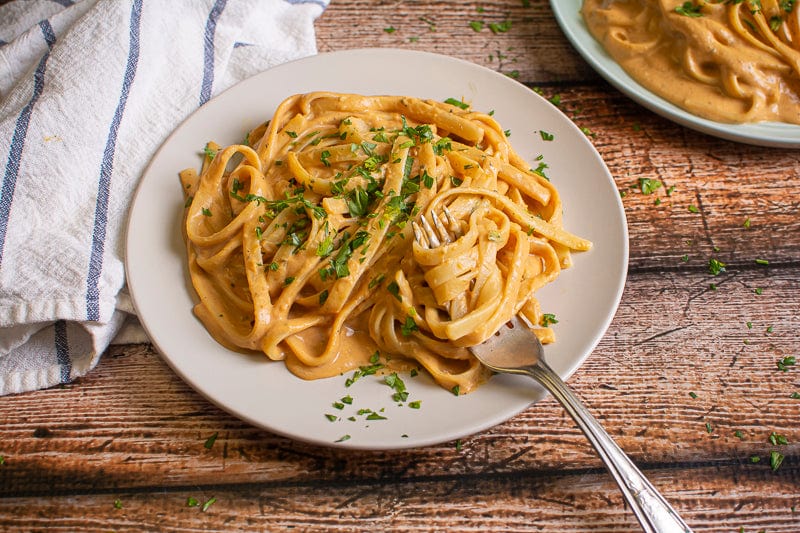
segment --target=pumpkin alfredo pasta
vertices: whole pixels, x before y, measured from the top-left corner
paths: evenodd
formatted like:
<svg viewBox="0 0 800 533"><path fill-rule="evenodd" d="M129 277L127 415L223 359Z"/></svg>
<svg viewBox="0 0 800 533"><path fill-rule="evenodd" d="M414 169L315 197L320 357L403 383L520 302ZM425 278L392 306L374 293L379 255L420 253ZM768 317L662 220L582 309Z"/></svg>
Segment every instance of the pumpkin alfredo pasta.
<svg viewBox="0 0 800 533"><path fill-rule="evenodd" d="M559 194L550 182L515 153L499 124L490 115L476 112L459 102L444 103L407 97L319 93L290 96L280 105L271 121L250 132L245 143L220 148L210 142L201 172L189 168L180 174L187 200L184 226L190 277L199 300L193 311L216 340L232 350L264 353L269 359L286 361L287 369L306 380L333 376L364 365L379 351L394 369L424 367L442 387L469 392L486 380L488 373L466 348L488 338L515 313L524 315L544 342L553 341L553 332L543 324L535 290L554 280L570 262L570 251L590 249L591 243L564 230ZM411 223L420 213L439 212L445 207L459 220L462 236L453 243L430 251L414 243Z"/></svg>

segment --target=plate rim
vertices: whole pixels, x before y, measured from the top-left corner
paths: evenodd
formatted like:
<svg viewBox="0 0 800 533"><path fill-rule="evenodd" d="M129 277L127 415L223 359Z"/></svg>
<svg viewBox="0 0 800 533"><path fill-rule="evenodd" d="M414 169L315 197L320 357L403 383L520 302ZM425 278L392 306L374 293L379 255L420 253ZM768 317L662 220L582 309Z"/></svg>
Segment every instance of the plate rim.
<svg viewBox="0 0 800 533"><path fill-rule="evenodd" d="M425 447L480 433L514 417L542 398L520 405L518 409L497 412L480 424L472 424L459 435L433 436L427 438L381 444L362 444L350 441L337 443L273 426L227 405L194 381L160 343L158 336L153 334L145 318L141 315L137 292L129 283L130 296L141 323L153 345L171 369L192 389L220 409L256 427L291 439L325 447L370 450L389 450ZM439 53L395 48L384 48L379 47L331 51L301 58L284 63L238 82L216 95L205 105L210 105L216 100L261 76L270 77L269 73L286 66L304 62L314 62L335 56L391 55L396 54L411 57L427 57L430 61L453 62L461 64L465 69L478 69L499 80L506 79L502 74L488 68L466 60ZM606 333L619 307L627 279L629 251L629 233L625 211L620 198L616 195L616 209L621 217L621 269L612 300L600 327L588 341L588 348L585 354L575 358L567 368L558 372L565 380L582 365ZM147 164L132 199L124 234L126 280L136 279L136 275L131 276L131 230L135 223L137 201L143 193L146 179L165 152L169 151L169 144L205 107L200 107L188 115L167 137ZM614 180L604 161L594 146L568 117L559 111L568 127L578 134L602 167L611 186L615 187ZM545 102L544 98L517 81L510 78L506 80L530 90L530 96ZM180 263L184 276L183 282L190 290L190 282L185 274L185 260Z"/></svg>

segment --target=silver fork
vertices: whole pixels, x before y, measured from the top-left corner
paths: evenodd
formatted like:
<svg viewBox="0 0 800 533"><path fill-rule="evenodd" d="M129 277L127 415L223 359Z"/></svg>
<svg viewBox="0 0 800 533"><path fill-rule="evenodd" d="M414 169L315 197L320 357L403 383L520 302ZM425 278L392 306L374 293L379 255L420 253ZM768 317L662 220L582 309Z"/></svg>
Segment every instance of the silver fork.
<svg viewBox="0 0 800 533"><path fill-rule="evenodd" d="M567 385L544 361L544 348L536 336L517 316L513 316L498 332L483 343L469 348L472 354L487 367L495 372L526 375L534 379L557 399L584 433L597 452L619 487L644 531L649 532L691 532L690 528L615 442ZM432 211L430 215L432 223L422 215L412 223L416 242L427 248L434 248L452 242L460 236L460 227L454 216L444 207L444 220Z"/></svg>

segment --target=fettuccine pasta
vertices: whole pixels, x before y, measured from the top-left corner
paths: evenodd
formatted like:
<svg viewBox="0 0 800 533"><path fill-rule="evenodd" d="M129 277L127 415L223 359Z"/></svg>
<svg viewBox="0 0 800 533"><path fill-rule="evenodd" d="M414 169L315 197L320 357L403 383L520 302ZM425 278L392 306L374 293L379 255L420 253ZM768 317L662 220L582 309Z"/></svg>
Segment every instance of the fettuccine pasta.
<svg viewBox="0 0 800 533"><path fill-rule="evenodd" d="M592 34L629 75L654 93L698 116L726 123L777 121L800 124L800 11L791 0L584 0L582 14Z"/></svg>
<svg viewBox="0 0 800 533"><path fill-rule="evenodd" d="M245 143L225 147L209 144L203 168L180 173L187 201L184 225L190 276L199 300L193 311L216 340L232 350L262 352L271 360L283 360L292 373L306 379L330 377L368 364L376 352L394 369L424 367L442 387L469 393L489 375L466 348L485 340L515 313L525 315L543 341L553 341L553 331L546 326L534 293L570 264L570 250L589 250L591 243L564 230L559 193L541 173L533 170L513 151L503 130L492 117L464 106L406 97L314 93L292 96L281 104L270 122L250 132ZM445 205L459 221L463 236L448 246L430 249L415 243L410 222L422 213L441 210Z"/></svg>

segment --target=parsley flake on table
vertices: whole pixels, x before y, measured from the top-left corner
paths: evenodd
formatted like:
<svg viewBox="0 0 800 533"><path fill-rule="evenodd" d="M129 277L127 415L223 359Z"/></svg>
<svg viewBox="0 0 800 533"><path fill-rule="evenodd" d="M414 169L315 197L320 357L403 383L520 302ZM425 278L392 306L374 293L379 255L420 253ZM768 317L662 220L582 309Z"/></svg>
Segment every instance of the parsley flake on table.
<svg viewBox="0 0 800 533"><path fill-rule="evenodd" d="M788 367L796 365L796 360L795 356L787 356L777 361L777 365L778 369L784 372L788 372Z"/></svg>
<svg viewBox="0 0 800 533"><path fill-rule="evenodd" d="M216 432L205 440L204 447L207 449L211 449L213 446L215 442L218 437L218 432Z"/></svg>
<svg viewBox="0 0 800 533"><path fill-rule="evenodd" d="M771 444L776 445L788 445L788 439L784 436L777 433L773 431L770 435L768 439Z"/></svg>
<svg viewBox="0 0 800 533"><path fill-rule="evenodd" d="M781 465L784 459L784 455L774 450L770 452L770 466L773 472L777 470Z"/></svg>
<svg viewBox="0 0 800 533"><path fill-rule="evenodd" d="M663 186L663 184L660 180L647 178L639 178L639 187L642 193L647 195L652 194L657 190Z"/></svg>
<svg viewBox="0 0 800 533"><path fill-rule="evenodd" d="M710 258L708 265L709 272L713 275L718 275L726 270L726 264L714 258Z"/></svg>
<svg viewBox="0 0 800 533"><path fill-rule="evenodd" d="M209 508L212 505L217 501L217 497L212 497L204 503L201 509L205 513Z"/></svg>
<svg viewBox="0 0 800 533"><path fill-rule="evenodd" d="M489 29L495 34L508 32L512 28L512 24L511 20L507 20L499 23L489 23Z"/></svg>

